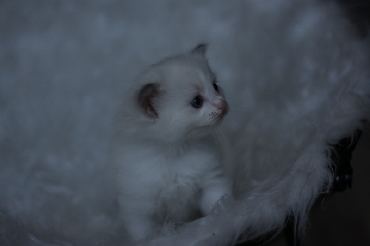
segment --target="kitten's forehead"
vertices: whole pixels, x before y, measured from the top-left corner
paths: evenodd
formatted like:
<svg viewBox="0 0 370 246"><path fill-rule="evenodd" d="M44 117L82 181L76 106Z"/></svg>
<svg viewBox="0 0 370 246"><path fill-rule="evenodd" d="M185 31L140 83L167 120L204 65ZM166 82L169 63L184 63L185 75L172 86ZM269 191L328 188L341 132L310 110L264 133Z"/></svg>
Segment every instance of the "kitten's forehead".
<svg viewBox="0 0 370 246"><path fill-rule="evenodd" d="M206 65L208 64L203 64L198 62L190 61L179 61L174 63L170 63L166 69L168 73L166 77L167 82L171 85L177 86L195 86L199 88L202 88L210 84L213 79L214 75L210 69Z"/></svg>

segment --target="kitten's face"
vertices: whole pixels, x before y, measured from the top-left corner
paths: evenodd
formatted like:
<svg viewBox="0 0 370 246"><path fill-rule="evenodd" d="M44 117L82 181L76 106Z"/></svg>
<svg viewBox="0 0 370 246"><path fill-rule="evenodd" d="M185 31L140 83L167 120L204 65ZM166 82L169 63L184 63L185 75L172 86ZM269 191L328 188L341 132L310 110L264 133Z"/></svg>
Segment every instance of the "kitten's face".
<svg viewBox="0 0 370 246"><path fill-rule="evenodd" d="M184 64L180 63L171 65L166 76L166 82L163 87L165 87L164 91L166 92L158 103L158 112L167 121L185 128L195 128L199 127L212 126L220 123L223 117L227 112L228 106L224 98L221 94L221 89L218 85L214 74L209 69L205 69L194 64Z"/></svg>
<svg viewBox="0 0 370 246"><path fill-rule="evenodd" d="M222 94L221 88L217 84L216 78L214 74L210 69L206 60L203 54L190 54L165 60L152 68L153 71L149 71L146 77L159 82L148 83L143 86L139 97L141 105L145 114L154 120L154 124L160 128L161 133L169 138L176 136L186 135L191 132L199 131L208 132L203 128L214 126L220 123L227 112L228 106Z"/></svg>

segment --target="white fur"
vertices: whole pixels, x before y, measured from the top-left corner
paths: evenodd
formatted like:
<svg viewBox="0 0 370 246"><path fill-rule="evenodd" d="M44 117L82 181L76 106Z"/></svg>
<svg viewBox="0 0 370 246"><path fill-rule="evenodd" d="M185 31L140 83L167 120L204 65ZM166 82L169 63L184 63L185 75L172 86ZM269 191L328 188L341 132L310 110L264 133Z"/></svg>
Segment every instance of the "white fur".
<svg viewBox="0 0 370 246"><path fill-rule="evenodd" d="M90 1L86 4L76 1L45 2L41 4L34 1L3 1L0 9L2 37L0 45L0 245L126 245L119 208L115 201L117 194L113 179L104 177L110 140L114 110L129 82L148 64L191 47L199 42L211 42L208 57L228 100L230 111L219 127L222 132L219 136L225 147L223 151L236 195L236 202L220 201L212 214L184 225L172 231L170 227L146 243L150 245L212 245L229 245L241 236L248 240L271 231L283 229L287 215L296 215L299 232L304 230L309 210L316 198L330 187L332 176L328 166L330 145L351 134L361 123L362 119L370 120L369 41L356 38L356 29L334 3L318 0L231 1L215 1L191 3L184 1L157 1ZM168 123L168 140L174 141L181 135ZM178 95L187 95L183 90Z"/></svg>
<svg viewBox="0 0 370 246"><path fill-rule="evenodd" d="M161 229L165 223L184 223L197 218L197 211L209 216L214 205L225 195L232 197L231 182L225 177L221 162L220 150L212 133L215 124L220 121L218 117L223 115L223 110L216 107L223 98L213 87L214 75L210 70L204 55L193 52L166 59L150 67L141 75L127 94L119 110L116 125L116 134L113 145L110 175L117 183L121 216L125 227L133 241L142 240L151 236ZM156 113L149 116L142 108L139 93L145 85L154 83L158 88L154 89L159 94L150 99ZM194 108L191 104L193 98L200 94L204 101L200 108Z"/></svg>

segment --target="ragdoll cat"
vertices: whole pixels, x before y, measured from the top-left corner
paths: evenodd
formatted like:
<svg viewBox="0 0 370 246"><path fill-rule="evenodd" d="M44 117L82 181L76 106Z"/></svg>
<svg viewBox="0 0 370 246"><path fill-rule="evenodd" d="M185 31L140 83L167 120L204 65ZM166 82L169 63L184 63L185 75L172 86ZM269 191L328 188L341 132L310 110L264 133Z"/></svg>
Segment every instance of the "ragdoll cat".
<svg viewBox="0 0 370 246"><path fill-rule="evenodd" d="M124 225L133 241L147 238L159 230L163 224L173 222L185 222L196 218L200 215L208 215L217 201L225 195L232 197L231 183L225 176L220 162L221 158L216 136L212 132L221 121L227 112L228 106L216 81L215 75L211 70L205 57L206 45L201 44L190 52L165 59L151 66L140 75L121 106L119 116L116 123L116 134L113 146L112 164L118 187L120 208Z"/></svg>

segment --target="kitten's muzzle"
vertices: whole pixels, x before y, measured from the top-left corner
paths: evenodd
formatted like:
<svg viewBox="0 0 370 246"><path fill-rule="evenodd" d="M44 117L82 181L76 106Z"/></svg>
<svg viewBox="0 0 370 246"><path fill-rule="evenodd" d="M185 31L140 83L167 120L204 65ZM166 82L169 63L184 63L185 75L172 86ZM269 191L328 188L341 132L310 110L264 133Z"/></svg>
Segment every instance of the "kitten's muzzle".
<svg viewBox="0 0 370 246"><path fill-rule="evenodd" d="M226 100L222 99L221 98L217 104L217 108L223 111L220 113L223 115L227 113L228 111L228 102L227 104Z"/></svg>

